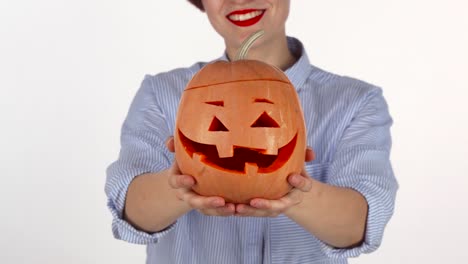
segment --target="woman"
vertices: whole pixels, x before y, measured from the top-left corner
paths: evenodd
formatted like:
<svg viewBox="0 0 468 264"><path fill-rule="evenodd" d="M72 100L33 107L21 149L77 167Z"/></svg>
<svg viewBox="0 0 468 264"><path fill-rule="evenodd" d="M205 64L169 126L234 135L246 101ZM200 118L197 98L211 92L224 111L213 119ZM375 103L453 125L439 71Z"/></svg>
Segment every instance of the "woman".
<svg viewBox="0 0 468 264"><path fill-rule="evenodd" d="M223 38L226 46L225 55L219 60L228 60L234 57L242 42L255 31L264 30L265 34L249 49L248 58L263 61L284 70L296 89L301 101L307 128L307 143L315 150L315 159L311 150L307 150L305 167L302 174L289 175L288 181L293 188L287 195L277 200L253 199L248 205L227 203L220 197L202 197L189 190L196 183L193 177L181 174L171 152L174 148L172 139L178 103L186 84L206 63L197 63L190 67L146 77L132 104L122 130L122 147L119 159L108 168L106 191L109 198L109 207L114 216L113 230L115 237L134 243L147 244L148 263L347 263L347 258L375 250L380 244L385 226L392 214L397 186L389 160L391 141L389 129L392 123L381 89L358 80L329 73L310 65L306 52L298 40L286 36L285 25L289 12L290 0L203 0L191 2L206 13L212 26Z"/></svg>

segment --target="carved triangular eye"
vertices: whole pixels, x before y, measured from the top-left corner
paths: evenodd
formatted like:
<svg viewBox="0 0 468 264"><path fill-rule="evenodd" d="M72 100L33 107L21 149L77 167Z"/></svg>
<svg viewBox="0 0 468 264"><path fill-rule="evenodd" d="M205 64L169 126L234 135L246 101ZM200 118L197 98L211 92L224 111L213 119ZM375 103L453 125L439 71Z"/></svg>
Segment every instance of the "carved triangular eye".
<svg viewBox="0 0 468 264"><path fill-rule="evenodd" d="M208 130L211 131L229 131L221 121L216 117L214 117L212 121Z"/></svg>
<svg viewBox="0 0 468 264"><path fill-rule="evenodd" d="M279 128L279 126L277 122L265 112L263 112L261 116L250 126L253 127L264 127L275 128Z"/></svg>
<svg viewBox="0 0 468 264"><path fill-rule="evenodd" d="M253 101L256 103L263 103L274 104L272 101L264 98L257 98Z"/></svg>
<svg viewBox="0 0 468 264"><path fill-rule="evenodd" d="M224 107L224 101L211 101L207 102L204 103L208 104L218 106Z"/></svg>

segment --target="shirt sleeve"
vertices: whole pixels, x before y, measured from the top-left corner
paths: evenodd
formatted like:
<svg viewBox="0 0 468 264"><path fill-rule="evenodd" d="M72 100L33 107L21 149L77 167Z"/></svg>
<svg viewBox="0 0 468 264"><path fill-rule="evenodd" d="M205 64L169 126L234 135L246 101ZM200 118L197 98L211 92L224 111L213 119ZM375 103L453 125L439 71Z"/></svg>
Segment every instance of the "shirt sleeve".
<svg viewBox="0 0 468 264"><path fill-rule="evenodd" d="M107 175L105 187L105 191L108 198L108 207L113 215L112 229L115 238L138 244L142 244L155 243L173 228L173 225L162 231L151 234L140 231L136 229L123 219L123 212L127 190L132 180L137 176L145 173L161 171L169 167L171 163L172 155L165 147L165 141L170 135L167 123L165 117L157 103L153 89L152 80L150 76L146 76L143 81L131 105L127 116L122 127L121 136L121 147L118 159L109 166L106 171Z"/></svg>
<svg viewBox="0 0 468 264"><path fill-rule="evenodd" d="M329 257L340 258L354 257L364 253L368 253L377 249L381 243L385 227L393 214L395 198L398 185L394 175L390 161L391 138L390 131L392 119L388 111L387 103L382 95L381 89L377 88L369 92L361 106L349 125L344 132L330 166L328 183L337 186L352 188L364 196L368 204L368 211L365 238L361 245L353 248L345 249L334 248L321 242L321 248Z"/></svg>

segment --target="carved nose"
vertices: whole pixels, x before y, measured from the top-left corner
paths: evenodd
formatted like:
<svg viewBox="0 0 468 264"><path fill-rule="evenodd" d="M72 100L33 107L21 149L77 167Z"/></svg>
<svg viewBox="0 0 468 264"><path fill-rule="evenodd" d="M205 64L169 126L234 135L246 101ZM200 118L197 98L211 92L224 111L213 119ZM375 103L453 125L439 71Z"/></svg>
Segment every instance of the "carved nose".
<svg viewBox="0 0 468 264"><path fill-rule="evenodd" d="M229 131L223 123L215 116L212 121L209 128L208 127L208 131L214 131L212 132L221 131Z"/></svg>

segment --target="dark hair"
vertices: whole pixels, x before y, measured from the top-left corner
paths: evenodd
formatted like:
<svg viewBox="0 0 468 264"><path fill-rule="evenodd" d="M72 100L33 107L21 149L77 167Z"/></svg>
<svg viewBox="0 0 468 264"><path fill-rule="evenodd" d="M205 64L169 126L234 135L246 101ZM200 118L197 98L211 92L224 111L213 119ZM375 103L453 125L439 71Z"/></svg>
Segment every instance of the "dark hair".
<svg viewBox="0 0 468 264"><path fill-rule="evenodd" d="M204 11L204 6L203 8L202 0L187 0L194 5L199 9L202 11Z"/></svg>

